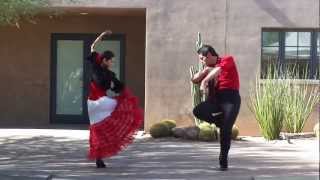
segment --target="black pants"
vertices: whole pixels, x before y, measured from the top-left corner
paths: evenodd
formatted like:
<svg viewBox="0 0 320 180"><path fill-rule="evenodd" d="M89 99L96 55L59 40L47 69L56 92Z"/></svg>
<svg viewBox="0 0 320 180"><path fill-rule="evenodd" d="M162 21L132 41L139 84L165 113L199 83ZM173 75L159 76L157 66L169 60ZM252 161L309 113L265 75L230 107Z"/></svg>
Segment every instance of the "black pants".
<svg viewBox="0 0 320 180"><path fill-rule="evenodd" d="M231 141L232 128L235 122L240 109L241 99L238 90L221 90L216 93L214 100L210 99L197 105L193 110L193 113L197 118L210 123L215 123L220 129L220 155L227 158L230 147Z"/></svg>

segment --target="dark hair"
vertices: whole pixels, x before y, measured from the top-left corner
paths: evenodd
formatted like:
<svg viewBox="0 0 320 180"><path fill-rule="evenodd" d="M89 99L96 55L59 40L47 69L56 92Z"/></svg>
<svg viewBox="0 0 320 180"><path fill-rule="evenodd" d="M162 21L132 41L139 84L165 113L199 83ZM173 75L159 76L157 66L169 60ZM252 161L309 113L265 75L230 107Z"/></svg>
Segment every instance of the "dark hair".
<svg viewBox="0 0 320 180"><path fill-rule="evenodd" d="M209 45L204 45L199 49L198 49L197 53L202 55L207 56L209 52L214 56L220 57L219 56L213 47Z"/></svg>
<svg viewBox="0 0 320 180"><path fill-rule="evenodd" d="M101 59L106 58L104 59L109 60L114 57L114 53L111 51L107 50L103 52L101 58Z"/></svg>

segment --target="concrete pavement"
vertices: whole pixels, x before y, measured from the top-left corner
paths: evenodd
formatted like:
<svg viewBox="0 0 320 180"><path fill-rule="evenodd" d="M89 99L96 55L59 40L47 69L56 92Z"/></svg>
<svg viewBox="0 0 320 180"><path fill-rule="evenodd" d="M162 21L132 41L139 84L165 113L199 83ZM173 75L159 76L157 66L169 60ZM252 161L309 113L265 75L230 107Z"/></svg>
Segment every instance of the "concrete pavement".
<svg viewBox="0 0 320 180"><path fill-rule="evenodd" d="M246 180L251 179L262 180L283 179L298 180L319 180L319 142L316 138L292 139L291 144L283 140L268 142L259 137L244 137L239 141L233 141L230 153L230 171L222 172L217 170L218 164L219 142L205 142L189 141L172 138L154 139L140 134L132 145L118 155L106 160L108 168L104 169L96 169L94 163L86 159L88 144L88 131L84 130L21 129L0 129L0 180L23 179L23 180L52 179L60 180L65 179L71 180L84 179L92 180L97 179L127 179L133 180L140 179L148 180L155 179L159 180L206 179Z"/></svg>

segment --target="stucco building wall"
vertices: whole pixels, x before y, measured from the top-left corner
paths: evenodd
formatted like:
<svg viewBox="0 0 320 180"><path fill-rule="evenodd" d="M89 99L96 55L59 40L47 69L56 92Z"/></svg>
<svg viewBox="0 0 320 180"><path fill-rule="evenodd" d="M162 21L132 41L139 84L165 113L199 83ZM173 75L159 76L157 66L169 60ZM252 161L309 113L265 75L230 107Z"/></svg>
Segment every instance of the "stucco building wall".
<svg viewBox="0 0 320 180"><path fill-rule="evenodd" d="M51 52L51 33L99 33L106 29L111 27L114 32L126 35L125 74L126 83L141 100L143 107L144 95L144 71L137 71L137 69L144 69L145 57L145 16L136 16L132 17L120 16L116 17L101 15L97 16L95 15L81 16L79 14L63 15L57 18L51 19L45 16L39 18L36 24L26 23L22 23L19 29L15 27L0 27L0 34L1 38L0 45L0 57L1 61L0 72L0 79L3 84L0 88L2 102L0 106L1 111L0 115L0 125L21 126L27 126L36 127L49 124L50 104L50 79L52 75L50 74Z"/></svg>
<svg viewBox="0 0 320 180"><path fill-rule="evenodd" d="M189 67L197 63L197 56L195 52L195 44L197 32L201 32L205 44L212 44L221 55L230 54L234 56L239 70L241 85L242 107L237 121L242 135L257 135L259 130L253 115L247 108L250 83L254 80L255 72L260 67L261 28L266 27L289 28L319 28L319 0L313 0L267 0L196 0L124 0L120 1L110 0L83 0L75 4L65 1L52 1L54 7L62 7L66 9L79 8L85 10L99 8L106 11L135 8L146 9L145 30L140 29L141 33L145 33L145 69L141 69L141 66L135 66L137 71L145 73L144 80L132 80L132 86L136 83L145 83L145 127L147 131L152 124L164 118L176 119L180 126L192 124ZM39 81L45 100L39 100L44 104L48 104L47 92L49 87L46 82L49 78L46 70L36 70L30 79L34 78L37 71L46 75ZM129 29L124 30L118 27L132 22L120 19L108 25L115 31L125 31L129 36L132 30L136 26L132 25ZM93 19L88 22L91 26L80 27L92 32L101 31L106 25ZM319 119L318 110L315 110L305 130L311 130L311 126ZM49 60L45 56L40 65L48 70ZM8 64L7 68L16 69L19 61L14 59L15 64ZM39 115L29 115L28 117L37 117L46 118L47 113ZM71 28L67 31L78 32L79 28ZM2 115L8 119L13 113L8 113L7 117ZM45 52L50 50L47 43ZM28 105L27 101L18 106ZM78 23L85 23L80 18ZM126 58L131 57L129 51ZM17 99L23 94L18 93ZM134 47L135 41L130 41ZM38 110L34 110L34 114L37 114ZM32 66L28 71L32 72ZM5 57L9 57L8 53ZM7 74L5 77L11 76Z"/></svg>

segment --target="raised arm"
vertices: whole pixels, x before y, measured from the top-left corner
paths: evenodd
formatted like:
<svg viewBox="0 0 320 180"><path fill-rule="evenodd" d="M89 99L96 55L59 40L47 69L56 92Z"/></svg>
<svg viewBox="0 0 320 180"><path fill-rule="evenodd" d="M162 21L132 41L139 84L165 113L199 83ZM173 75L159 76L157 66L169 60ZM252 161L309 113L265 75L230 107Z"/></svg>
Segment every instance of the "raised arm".
<svg viewBox="0 0 320 180"><path fill-rule="evenodd" d="M94 50L96 43L100 41L103 37L103 36L112 34L112 31L111 30L107 30L103 32L95 39L96 40L92 43L91 48L91 52L94 52Z"/></svg>

